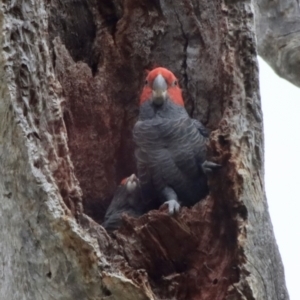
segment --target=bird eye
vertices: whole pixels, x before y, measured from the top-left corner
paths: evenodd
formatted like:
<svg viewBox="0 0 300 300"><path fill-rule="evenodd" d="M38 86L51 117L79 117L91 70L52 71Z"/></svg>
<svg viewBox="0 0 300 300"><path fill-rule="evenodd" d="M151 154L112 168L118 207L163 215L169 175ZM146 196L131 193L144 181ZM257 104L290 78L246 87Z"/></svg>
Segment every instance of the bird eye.
<svg viewBox="0 0 300 300"><path fill-rule="evenodd" d="M173 83L174 86L177 86L178 85L178 81L176 79Z"/></svg>
<svg viewBox="0 0 300 300"><path fill-rule="evenodd" d="M148 80L146 79L144 83L144 85L148 85Z"/></svg>

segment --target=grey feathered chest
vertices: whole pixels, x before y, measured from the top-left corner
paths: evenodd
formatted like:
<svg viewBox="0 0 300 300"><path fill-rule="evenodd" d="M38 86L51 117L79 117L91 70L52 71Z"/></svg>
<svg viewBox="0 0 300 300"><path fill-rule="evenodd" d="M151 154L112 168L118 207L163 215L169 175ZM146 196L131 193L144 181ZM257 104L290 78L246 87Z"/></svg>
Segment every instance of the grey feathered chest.
<svg viewBox="0 0 300 300"><path fill-rule="evenodd" d="M189 117L184 107L179 106L168 100L161 108L152 107L151 103L144 103L140 109L140 117L133 130L133 135L136 146L136 155L138 171L142 186L151 184L158 193L166 186L172 187L176 192L180 198L184 197L189 204L199 201L200 194L203 178L207 182L201 169L201 165L205 159L206 155L206 147L205 143L206 139L197 128L195 121Z"/></svg>

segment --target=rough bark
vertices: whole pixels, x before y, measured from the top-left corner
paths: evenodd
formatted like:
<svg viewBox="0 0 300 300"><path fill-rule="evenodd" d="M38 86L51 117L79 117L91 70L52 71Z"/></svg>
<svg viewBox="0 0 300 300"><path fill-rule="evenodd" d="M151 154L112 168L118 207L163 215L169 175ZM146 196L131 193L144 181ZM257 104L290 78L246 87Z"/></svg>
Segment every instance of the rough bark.
<svg viewBox="0 0 300 300"><path fill-rule="evenodd" d="M258 52L261 57L272 67L277 74L299 87L300 87L300 13L299 0L280 0L276 1L266 0L255 1L255 19L257 36Z"/></svg>
<svg viewBox="0 0 300 300"><path fill-rule="evenodd" d="M24 1L4 2L1 8L1 75L0 138L0 173L1 229L0 258L2 263L0 293L6 299L251 299L288 299L281 260L274 237L264 192L262 118L259 95L253 14L250 1L140 1L136 0L112 1L81 0L67 1ZM138 112L137 98L145 70L156 65L162 65L172 70L180 79L189 112L212 130L209 146L210 158L223 164L222 170L210 178L210 195L191 209L183 208L179 216L171 217L162 211L153 211L137 219L125 217L123 226L111 239L102 227L87 216L101 222L116 185L121 178L135 171L131 130Z"/></svg>

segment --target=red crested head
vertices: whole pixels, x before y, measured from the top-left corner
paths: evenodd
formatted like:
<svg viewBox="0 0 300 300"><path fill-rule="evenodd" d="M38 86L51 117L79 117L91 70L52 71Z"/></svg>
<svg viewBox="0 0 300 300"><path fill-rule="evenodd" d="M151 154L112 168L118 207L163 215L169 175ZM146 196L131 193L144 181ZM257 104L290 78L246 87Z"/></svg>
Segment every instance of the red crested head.
<svg viewBox="0 0 300 300"><path fill-rule="evenodd" d="M128 177L124 178L121 180L121 181L120 185L124 186L127 182L128 181Z"/></svg>
<svg viewBox="0 0 300 300"><path fill-rule="evenodd" d="M132 174L132 175L121 180L120 186L125 187L127 191L127 192L132 193L134 191L135 191L139 184L139 181L135 174Z"/></svg>
<svg viewBox="0 0 300 300"><path fill-rule="evenodd" d="M154 104L158 106L161 106L167 97L176 104L180 106L184 106L184 102L182 96L182 92L179 86L178 81L174 74L166 68L158 67L149 72L146 78L144 87L140 97L140 105L149 100L152 99Z"/></svg>

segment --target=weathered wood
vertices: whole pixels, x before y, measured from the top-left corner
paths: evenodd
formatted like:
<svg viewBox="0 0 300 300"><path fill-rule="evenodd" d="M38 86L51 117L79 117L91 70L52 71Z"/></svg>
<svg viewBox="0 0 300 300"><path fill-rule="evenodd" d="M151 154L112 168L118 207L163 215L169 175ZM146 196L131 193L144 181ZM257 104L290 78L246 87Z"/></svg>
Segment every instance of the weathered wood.
<svg viewBox="0 0 300 300"><path fill-rule="evenodd" d="M300 87L300 71L299 67L300 61L300 9L298 0L281 0L277 1L267 0L259 0L254 1L256 30L258 49L259 54L274 70L278 75L289 81L299 87Z"/></svg>
<svg viewBox="0 0 300 300"><path fill-rule="evenodd" d="M135 0L113 1L80 0L68 1L26 1L3 2L1 9L1 62L0 151L0 189L1 235L0 252L1 274L0 295L8 299L232 299L288 299L282 266L269 217L264 191L262 116L259 95L253 13L250 1L142 1ZM192 209L183 208L178 217L171 217L162 211L153 211L137 220L125 217L123 227L111 239L102 227L82 213L82 205L85 213L100 222L118 181L135 171L131 130L137 115L137 98L146 69L160 64L170 69L179 77L189 112L212 130L209 147L210 158L221 163L224 167L209 179L211 194Z"/></svg>

